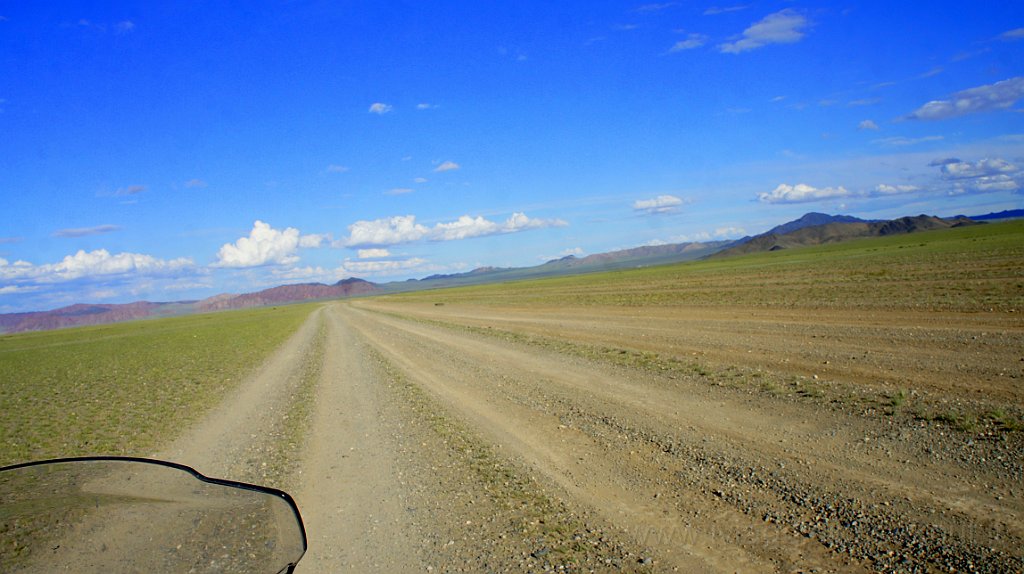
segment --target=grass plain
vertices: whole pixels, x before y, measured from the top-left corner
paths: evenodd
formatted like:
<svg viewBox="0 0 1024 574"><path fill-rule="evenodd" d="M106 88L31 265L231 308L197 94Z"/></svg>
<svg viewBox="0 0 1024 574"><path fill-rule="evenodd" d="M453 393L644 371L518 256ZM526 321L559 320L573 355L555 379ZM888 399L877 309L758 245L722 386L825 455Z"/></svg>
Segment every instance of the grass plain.
<svg viewBox="0 0 1024 574"><path fill-rule="evenodd" d="M42 332L0 336L0 465L45 458L105 454L148 456L154 447L185 429L218 401L300 326L316 304L225 312Z"/></svg>
<svg viewBox="0 0 1024 574"><path fill-rule="evenodd" d="M557 278L397 294L383 299L392 301L479 304L497 306L540 304L570 307L610 306L641 307L682 305L864 310L900 310L1021 313L1024 309L1024 219L1007 222L883 237L655 267L603 272Z"/></svg>

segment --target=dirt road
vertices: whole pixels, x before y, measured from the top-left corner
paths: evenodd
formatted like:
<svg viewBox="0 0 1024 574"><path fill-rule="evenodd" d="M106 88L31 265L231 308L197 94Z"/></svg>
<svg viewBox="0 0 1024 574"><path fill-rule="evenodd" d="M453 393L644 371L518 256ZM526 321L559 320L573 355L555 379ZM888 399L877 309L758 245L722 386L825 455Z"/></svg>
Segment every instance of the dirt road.
<svg viewBox="0 0 1024 574"><path fill-rule="evenodd" d="M216 476L272 484L293 492L306 520L310 546L300 571L641 571L720 572L1021 571L1024 539L1020 440L1014 435L987 440L930 423L859 416L818 405L709 383L715 372L658 372L547 348L461 326L499 326L501 317L413 318L399 309L334 303L318 310L295 336L207 420L161 454ZM761 344L755 321L740 323L734 351L748 367ZM636 325L622 337L668 336ZM619 326L590 334L609 340Z"/></svg>

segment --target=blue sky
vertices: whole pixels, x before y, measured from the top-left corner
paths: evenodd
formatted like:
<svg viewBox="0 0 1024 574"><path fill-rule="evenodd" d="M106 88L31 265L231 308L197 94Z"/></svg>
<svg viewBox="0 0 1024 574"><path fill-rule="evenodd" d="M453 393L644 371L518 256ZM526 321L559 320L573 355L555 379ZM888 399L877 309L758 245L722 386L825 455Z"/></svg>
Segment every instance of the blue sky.
<svg viewBox="0 0 1024 574"><path fill-rule="evenodd" d="M583 255L640 245L738 238L815 211L879 218L916 214L977 214L1022 207L1024 195L1024 5L1014 2L855 3L682 1L649 4L629 2L275 2L271 3L103 2L2 2L0 11L0 312L42 310L74 303L185 300L297 282L333 282L353 275L377 282L464 271L483 265L526 266L569 254Z"/></svg>

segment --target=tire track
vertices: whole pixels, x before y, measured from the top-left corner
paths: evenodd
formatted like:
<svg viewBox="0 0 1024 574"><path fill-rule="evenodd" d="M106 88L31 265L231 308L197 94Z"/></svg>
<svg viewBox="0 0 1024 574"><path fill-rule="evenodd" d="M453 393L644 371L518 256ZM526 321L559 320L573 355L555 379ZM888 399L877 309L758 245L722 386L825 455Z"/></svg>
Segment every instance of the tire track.
<svg viewBox="0 0 1024 574"><path fill-rule="evenodd" d="M812 412L795 408L775 412L732 401L696 386L667 387L645 380L631 381L626 374L492 340L346 308L353 325L411 378L490 440L512 452L565 491L569 498L602 514L608 523L621 526L656 549L661 562L688 571L761 571L811 567L829 571L950 567L967 569L982 564L993 571L1020 566L1017 501L994 502L979 489L967 487L977 477L925 461L887 461L856 444L864 423L832 414L811 421Z"/></svg>

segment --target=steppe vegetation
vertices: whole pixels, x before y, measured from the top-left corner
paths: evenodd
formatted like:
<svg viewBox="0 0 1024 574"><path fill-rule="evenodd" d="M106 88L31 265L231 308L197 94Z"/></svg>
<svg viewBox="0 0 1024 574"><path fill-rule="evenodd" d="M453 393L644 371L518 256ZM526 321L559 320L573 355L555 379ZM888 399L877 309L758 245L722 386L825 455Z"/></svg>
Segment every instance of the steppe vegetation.
<svg viewBox="0 0 1024 574"><path fill-rule="evenodd" d="M546 279L402 294L384 299L392 301L475 304L495 306L550 305L585 308L596 306L644 307L659 306L729 306L850 310L910 310L964 312L1024 313L1024 219L1007 222L850 241L841 243L646 268Z"/></svg>
<svg viewBox="0 0 1024 574"><path fill-rule="evenodd" d="M149 449L182 431L214 405L301 325L316 305L299 305L227 312L52 331L0 336L0 465L45 458L95 454L150 455Z"/></svg>

